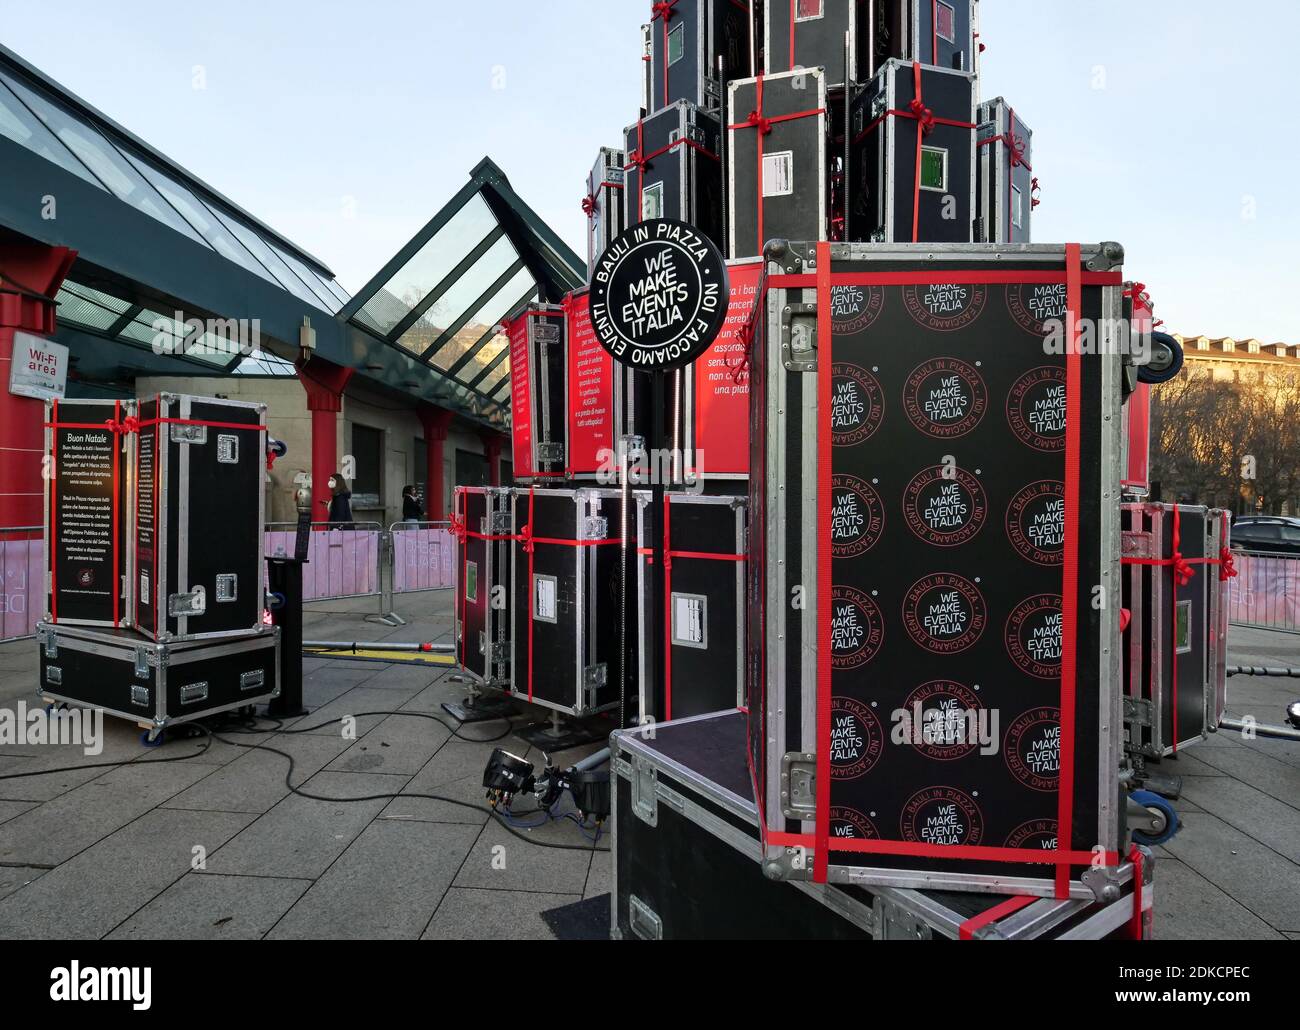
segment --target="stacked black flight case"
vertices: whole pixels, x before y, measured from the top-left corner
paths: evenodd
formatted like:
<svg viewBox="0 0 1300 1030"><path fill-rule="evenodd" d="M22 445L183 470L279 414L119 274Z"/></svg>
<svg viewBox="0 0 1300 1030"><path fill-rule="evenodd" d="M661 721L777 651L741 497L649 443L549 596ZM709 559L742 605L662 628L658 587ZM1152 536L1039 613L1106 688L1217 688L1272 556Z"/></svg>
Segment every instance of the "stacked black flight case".
<svg viewBox="0 0 1300 1030"><path fill-rule="evenodd" d="M511 494L513 535L511 554L511 652L509 694L555 712L580 717L623 708L622 684L629 682L640 641L631 628L640 602L630 590L625 594L623 568L630 568L643 543L644 510L649 500L648 492L605 488L516 488Z"/></svg>
<svg viewBox="0 0 1300 1030"><path fill-rule="evenodd" d="M41 693L50 701L92 706L138 722L155 738L171 725L218 712L263 703L278 694L278 630L264 623L263 518L266 457L264 405L164 393L138 402L67 401L51 403L47 411L46 450L50 473L46 502L47 612L37 631L41 650Z"/></svg>
<svg viewBox="0 0 1300 1030"><path fill-rule="evenodd" d="M1032 170L1032 131L1002 97L978 105L977 115L977 183L978 241L996 243L1028 242L1031 237L1030 223L1033 209L1037 204L1037 183Z"/></svg>
<svg viewBox="0 0 1300 1030"><path fill-rule="evenodd" d="M1123 505L1124 608L1131 614L1125 634L1125 709L1129 750L1137 758L1161 759L1202 740L1221 717L1216 680L1222 657L1221 606L1211 602L1221 598L1220 584L1222 515L1199 506L1144 502Z"/></svg>
<svg viewBox="0 0 1300 1030"><path fill-rule="evenodd" d="M651 114L680 101L687 101L699 108L717 110L721 105L727 79L748 76L750 72L751 28L745 5L734 0L670 0L654 4L648 35L648 102L643 105Z"/></svg>
<svg viewBox="0 0 1300 1030"><path fill-rule="evenodd" d="M680 99L635 122L624 130L626 163L624 167L624 221L627 227L652 218L674 218L695 226L720 246L724 245L721 184L721 129L719 115Z"/></svg>
<svg viewBox="0 0 1300 1030"><path fill-rule="evenodd" d="M477 687L501 688L509 684L511 655L509 618L510 602L510 550L513 537L512 491L508 488L458 486L455 490L453 530L458 542L454 619L458 661L465 676Z"/></svg>
<svg viewBox="0 0 1300 1030"><path fill-rule="evenodd" d="M883 65L872 82L851 98L848 133L848 226L852 239L873 242L971 242L975 215L975 135L974 112L975 78L972 73L891 59Z"/></svg>
<svg viewBox="0 0 1300 1030"><path fill-rule="evenodd" d="M624 180L624 152L613 148L602 147L592 170L588 177L582 206L588 220L587 243L587 267L589 278L594 269L595 263L613 238L620 234L625 227L623 198Z"/></svg>
<svg viewBox="0 0 1300 1030"><path fill-rule="evenodd" d="M565 310L558 304L529 303L506 327L510 352L513 465L515 479L525 482L538 482L564 477L567 451L567 421L566 417L568 359Z"/></svg>
<svg viewBox="0 0 1300 1030"><path fill-rule="evenodd" d="M756 422L751 466L749 736L769 874L791 879L1100 899L1130 876L1118 777L1122 757L1118 623L1120 530L1117 506L1122 357L1110 336L1088 350L1067 344L1066 324L1113 325L1121 310L1119 245L998 247L983 245L878 246L778 243L768 249L768 289L753 361Z"/></svg>
<svg viewBox="0 0 1300 1030"><path fill-rule="evenodd" d="M821 67L769 74L761 78L732 81L728 98L728 253L731 258L758 257L766 239L827 239L828 121L826 74Z"/></svg>

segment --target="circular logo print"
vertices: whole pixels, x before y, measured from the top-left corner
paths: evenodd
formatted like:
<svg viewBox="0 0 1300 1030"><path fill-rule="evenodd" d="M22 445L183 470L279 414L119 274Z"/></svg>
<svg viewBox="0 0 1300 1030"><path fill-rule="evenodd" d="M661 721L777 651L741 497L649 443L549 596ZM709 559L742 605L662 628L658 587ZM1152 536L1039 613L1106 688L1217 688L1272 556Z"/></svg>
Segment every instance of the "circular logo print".
<svg viewBox="0 0 1300 1030"><path fill-rule="evenodd" d="M985 286L969 284L930 284L905 286L903 290L904 305L913 319L928 330L945 332L958 330L972 323L980 314L985 304L987 293Z"/></svg>
<svg viewBox="0 0 1300 1030"><path fill-rule="evenodd" d="M1025 444L1036 450L1049 453L1063 451L1065 444L1066 412L1066 399L1065 372L1063 368L1051 366L1039 366L1022 375L1012 387L1007 399L1007 420L1012 433Z"/></svg>
<svg viewBox="0 0 1300 1030"><path fill-rule="evenodd" d="M978 845L983 837L983 815L974 799L962 790L947 786L933 786L917 792L905 804L900 821L900 828L903 839L909 842L940 845Z"/></svg>
<svg viewBox="0 0 1300 1030"><path fill-rule="evenodd" d="M1058 481L1045 480L1030 484L1018 492L1009 504L1006 515L1006 529L1009 541L1021 556L1034 563L1047 566L1062 565L1064 556L1065 516L1064 484Z"/></svg>
<svg viewBox="0 0 1300 1030"><path fill-rule="evenodd" d="M979 747L977 719L983 707L975 693L969 688L954 681L940 679L923 684L911 692L904 705L911 729L911 742L918 751L929 758L944 761L960 758Z"/></svg>
<svg viewBox="0 0 1300 1030"><path fill-rule="evenodd" d="M1030 597L1019 603L1012 611L1005 628L1005 643L1009 657L1020 670L1035 678L1044 679L1058 678L1061 673L1062 633L1062 602L1059 594L1038 594Z"/></svg>
<svg viewBox="0 0 1300 1030"><path fill-rule="evenodd" d="M908 377L904 391L904 411L911 424L926 435L940 439L949 439L966 435L979 424L987 407L987 390L979 371L967 362L952 358L936 358L921 364Z"/></svg>
<svg viewBox="0 0 1300 1030"><path fill-rule="evenodd" d="M839 474L832 477L832 510L831 533L833 557L840 558L856 557L870 550L880 539L884 526L883 505L879 494L871 484L854 476Z"/></svg>
<svg viewBox="0 0 1300 1030"><path fill-rule="evenodd" d="M832 617L831 634L832 668L840 670L857 668L869 662L879 651L883 637L883 619L879 607L873 598L862 592L846 586L834 586L832 594Z"/></svg>
<svg viewBox="0 0 1300 1030"><path fill-rule="evenodd" d="M884 736L879 719L870 706L855 699L844 697L833 697L831 705L830 761L832 778L838 780L856 779L869 771L877 762L883 752Z"/></svg>
<svg viewBox="0 0 1300 1030"><path fill-rule="evenodd" d="M978 640L984 630L987 616L984 599L975 584L960 576L948 574L935 574L919 580L908 591L904 599L903 618L905 629L914 642L932 653L951 654L965 650Z"/></svg>
<svg viewBox="0 0 1300 1030"><path fill-rule="evenodd" d="M836 333L846 334L858 332L867 328L876 320L884 305L884 292L882 288L866 285L839 285L831 287L831 318Z"/></svg>
<svg viewBox="0 0 1300 1030"><path fill-rule="evenodd" d="M844 839L879 839L879 834L872 820L856 809L840 806L831 806L829 816L829 836Z"/></svg>
<svg viewBox="0 0 1300 1030"><path fill-rule="evenodd" d="M883 395L879 382L871 372L850 363L834 363L832 367L832 399L831 422L833 444L837 446L856 444L869 438L879 426L884 414Z"/></svg>
<svg viewBox="0 0 1300 1030"><path fill-rule="evenodd" d="M1055 851L1057 847L1057 824L1055 819L1034 819L1026 822L1017 827L1007 838L1005 846L1009 848L1023 848L1047 851Z"/></svg>
<svg viewBox="0 0 1300 1030"><path fill-rule="evenodd" d="M89 568L83 568L77 572L76 579L79 586L85 588L92 586L95 580L95 574L93 569Z"/></svg>
<svg viewBox="0 0 1300 1030"><path fill-rule="evenodd" d="M589 297L590 322L597 340L614 359L635 369L651 371L684 367L698 358L716 338L725 321L730 302L727 267L717 246L696 228L674 219L649 219L616 236L600 256L592 276Z"/></svg>
<svg viewBox="0 0 1300 1030"><path fill-rule="evenodd" d="M1027 332L1037 336L1047 335L1049 322L1063 320L1067 310L1067 293L1065 283L1047 284L1012 284L1008 286L1006 295L1008 309L1014 321Z"/></svg>
<svg viewBox="0 0 1300 1030"><path fill-rule="evenodd" d="M922 540L934 546L949 547L963 544L975 536L983 526L987 515L986 494L978 479L957 468L952 479L945 477L946 466L933 466L918 473L909 483L904 492L903 507L905 520L910 530Z"/></svg>
<svg viewBox="0 0 1300 1030"><path fill-rule="evenodd" d="M1056 790L1059 782L1060 752L1060 711L1053 707L1043 707L1030 710L1016 718L1008 728L1004 741L1004 756L1009 770L1015 778L1033 790L1046 792Z"/></svg>

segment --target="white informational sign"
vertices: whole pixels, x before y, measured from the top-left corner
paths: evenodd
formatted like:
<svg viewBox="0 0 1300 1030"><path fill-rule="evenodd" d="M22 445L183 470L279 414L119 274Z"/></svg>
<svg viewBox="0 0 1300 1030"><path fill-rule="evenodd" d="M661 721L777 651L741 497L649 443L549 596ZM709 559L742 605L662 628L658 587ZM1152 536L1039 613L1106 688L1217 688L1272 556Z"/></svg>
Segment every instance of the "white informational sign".
<svg viewBox="0 0 1300 1030"><path fill-rule="evenodd" d="M15 332L13 346L9 389L11 394L45 400L62 400L65 394L69 354L68 348L51 340L21 332Z"/></svg>

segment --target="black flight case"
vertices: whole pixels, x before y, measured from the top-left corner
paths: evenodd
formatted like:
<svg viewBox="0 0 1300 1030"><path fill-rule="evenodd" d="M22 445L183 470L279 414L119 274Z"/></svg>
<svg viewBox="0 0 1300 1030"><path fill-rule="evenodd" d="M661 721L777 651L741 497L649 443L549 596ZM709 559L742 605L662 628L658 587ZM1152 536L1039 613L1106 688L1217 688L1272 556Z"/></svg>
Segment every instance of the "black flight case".
<svg viewBox="0 0 1300 1030"><path fill-rule="evenodd" d="M1153 907L1153 862L1148 852L1133 852L1143 871L1140 883L1133 875L1103 901L885 887L840 886L796 880L775 883L763 875L760 827L745 756L745 714L734 709L611 734L614 870L611 897L611 936L615 939L1057 940L1149 937Z"/></svg>
<svg viewBox="0 0 1300 1030"><path fill-rule="evenodd" d="M268 702L279 696L279 628L267 627L267 632L216 639L152 642L131 631L39 623L36 631L40 652L40 693L47 702L64 702L102 709L108 714L138 723L154 740L169 727L224 712Z"/></svg>

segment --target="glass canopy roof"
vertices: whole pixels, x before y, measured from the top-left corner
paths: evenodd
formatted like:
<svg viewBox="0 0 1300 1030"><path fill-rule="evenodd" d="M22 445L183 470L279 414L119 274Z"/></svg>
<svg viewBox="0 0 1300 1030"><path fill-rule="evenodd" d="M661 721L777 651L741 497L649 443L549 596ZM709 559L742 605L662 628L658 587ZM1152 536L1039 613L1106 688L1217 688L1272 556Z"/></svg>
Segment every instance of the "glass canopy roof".
<svg viewBox="0 0 1300 1030"><path fill-rule="evenodd" d="M471 180L339 314L440 373L455 384L454 393L477 410L498 409L508 419L509 359L501 324L535 298L558 301L563 294L584 285L586 268L513 192L504 174L486 159L471 174Z"/></svg>
<svg viewBox="0 0 1300 1030"><path fill-rule="evenodd" d="M324 266L300 252L249 215L215 195L181 181L151 151L128 134L111 133L94 124L73 107L18 76L13 70L0 64L0 133L189 238L322 310L334 315L350 298Z"/></svg>
<svg viewBox="0 0 1300 1030"><path fill-rule="evenodd" d="M346 361L390 388L402 389L499 427L509 420L509 355L500 324L534 298L554 302L585 283L585 265L514 191L503 172L486 157L470 174L470 180L355 297L351 297L320 262L0 45L0 136L65 170L177 234L178 246L198 245L297 299L323 339L332 340L331 359ZM146 298L158 288L142 279L105 277L78 264L57 295L59 321L77 330L202 366L210 374L284 374L293 367L253 340L243 347L210 332L192 332L184 320L198 312L178 311ZM386 347L425 367L427 376L413 376L409 364L382 356ZM296 347L296 328L291 319L276 338L283 346ZM233 269L231 307L239 309L238 272ZM325 311L324 326L314 315ZM217 319L230 312L210 311Z"/></svg>

